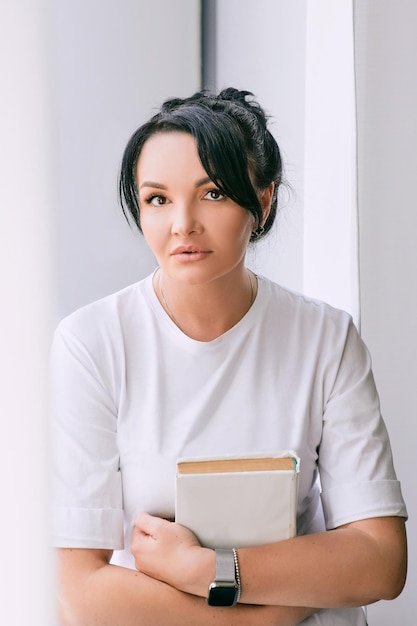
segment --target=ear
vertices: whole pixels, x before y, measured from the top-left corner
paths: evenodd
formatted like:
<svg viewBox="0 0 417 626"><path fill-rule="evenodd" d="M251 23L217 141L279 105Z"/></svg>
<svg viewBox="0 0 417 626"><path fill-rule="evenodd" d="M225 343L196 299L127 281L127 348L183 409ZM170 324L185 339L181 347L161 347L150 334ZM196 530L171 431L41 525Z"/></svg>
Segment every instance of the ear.
<svg viewBox="0 0 417 626"><path fill-rule="evenodd" d="M259 195L259 199L262 209L263 216L261 226L265 226L264 225L269 215L275 186L275 182L271 182L270 185L262 190Z"/></svg>

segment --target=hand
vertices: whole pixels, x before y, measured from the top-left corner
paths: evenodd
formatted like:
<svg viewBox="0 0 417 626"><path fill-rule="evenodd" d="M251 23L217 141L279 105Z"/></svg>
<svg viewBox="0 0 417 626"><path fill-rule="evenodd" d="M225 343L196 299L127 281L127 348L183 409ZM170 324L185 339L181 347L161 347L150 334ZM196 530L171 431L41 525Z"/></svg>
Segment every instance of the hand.
<svg viewBox="0 0 417 626"><path fill-rule="evenodd" d="M214 577L214 551L202 547L193 533L183 526L167 520L144 513L140 513L136 519L132 535L131 552L135 559L135 565L138 571L168 584L180 590L197 595L205 596L210 582Z"/></svg>

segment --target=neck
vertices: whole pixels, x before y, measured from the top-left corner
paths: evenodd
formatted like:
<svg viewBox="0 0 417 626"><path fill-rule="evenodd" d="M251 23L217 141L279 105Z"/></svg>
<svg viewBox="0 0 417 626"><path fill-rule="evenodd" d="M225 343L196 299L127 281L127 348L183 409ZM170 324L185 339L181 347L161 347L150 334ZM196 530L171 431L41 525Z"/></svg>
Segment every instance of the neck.
<svg viewBox="0 0 417 626"><path fill-rule="evenodd" d="M256 275L243 267L241 272L237 272L232 276L223 277L207 284L197 285L174 281L159 268L154 276L154 289L161 305L174 323L188 336L199 341L210 341L223 334L239 322L251 307L255 299L257 290L257 284Z"/></svg>

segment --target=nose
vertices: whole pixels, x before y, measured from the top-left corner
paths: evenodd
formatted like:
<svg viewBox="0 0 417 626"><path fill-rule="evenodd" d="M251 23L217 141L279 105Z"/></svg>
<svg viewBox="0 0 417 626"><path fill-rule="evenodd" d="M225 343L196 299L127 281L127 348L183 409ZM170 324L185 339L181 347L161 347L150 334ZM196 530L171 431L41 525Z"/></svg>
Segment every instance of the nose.
<svg viewBox="0 0 417 626"><path fill-rule="evenodd" d="M203 227L198 214L198 210L193 201L183 201L178 203L177 203L173 209L173 215L171 231L174 235L185 237L193 233L202 233Z"/></svg>

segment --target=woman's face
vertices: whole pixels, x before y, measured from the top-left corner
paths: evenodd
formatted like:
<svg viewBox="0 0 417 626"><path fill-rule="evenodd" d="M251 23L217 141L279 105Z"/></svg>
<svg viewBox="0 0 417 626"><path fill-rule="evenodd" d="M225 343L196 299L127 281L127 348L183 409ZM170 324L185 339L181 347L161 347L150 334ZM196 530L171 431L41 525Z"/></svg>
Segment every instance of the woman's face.
<svg viewBox="0 0 417 626"><path fill-rule="evenodd" d="M173 279L193 284L207 283L239 270L243 267L245 254L254 223L252 214L223 195L208 177L199 159L195 140L191 135L180 132L154 134L144 145L137 163L137 183L142 231L147 242L153 251L162 270Z"/></svg>

